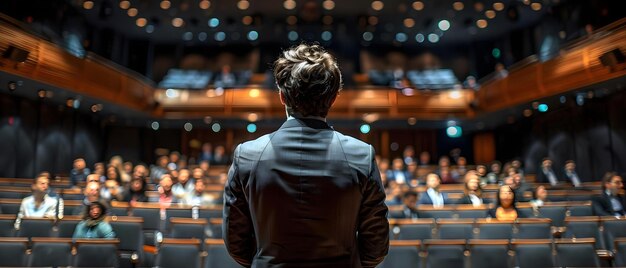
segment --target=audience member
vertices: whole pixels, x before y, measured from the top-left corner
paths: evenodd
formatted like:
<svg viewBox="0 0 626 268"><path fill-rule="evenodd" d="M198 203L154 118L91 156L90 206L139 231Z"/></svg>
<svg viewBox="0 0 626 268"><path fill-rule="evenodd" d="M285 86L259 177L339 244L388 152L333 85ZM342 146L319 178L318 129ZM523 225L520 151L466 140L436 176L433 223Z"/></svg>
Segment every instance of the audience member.
<svg viewBox="0 0 626 268"><path fill-rule="evenodd" d="M187 163L188 165L187 157L185 155L181 155L178 161L177 162L177 170L185 169L189 168L188 167Z"/></svg>
<svg viewBox="0 0 626 268"><path fill-rule="evenodd" d="M32 191L32 195L27 197L22 200L14 226L16 230L20 228L21 221L24 217L41 218L57 218L57 205L58 199L49 196L47 193L49 185L49 179L43 176L39 176L33 180L31 187Z"/></svg>
<svg viewBox="0 0 626 268"><path fill-rule="evenodd" d="M431 164L430 161L430 153L426 151L422 151L419 156L419 166L421 167L428 166Z"/></svg>
<svg viewBox="0 0 626 268"><path fill-rule="evenodd" d="M74 209L73 214L76 215L87 215L90 204L94 202L100 202L108 205L107 200L101 199L100 195L101 185L98 181L91 181L86 184L85 188L83 193L85 197L82 202L83 206L81 209ZM97 178L98 177L92 177Z"/></svg>
<svg viewBox="0 0 626 268"><path fill-rule="evenodd" d="M415 156L415 152L413 146L407 145L403 151L403 160L405 165L407 165L411 163L416 161Z"/></svg>
<svg viewBox="0 0 626 268"><path fill-rule="evenodd" d="M465 183L464 184L464 194L462 198L457 201L457 204L471 204L475 207L481 206L486 203L482 196L482 189L480 185L480 181L477 171L471 170L466 173L464 179Z"/></svg>
<svg viewBox="0 0 626 268"><path fill-rule="evenodd" d="M516 173L519 173L523 181L525 181L525 175L524 171L522 167L522 161L517 158L512 161L511 162L511 167L513 167L514 168Z"/></svg>
<svg viewBox="0 0 626 268"><path fill-rule="evenodd" d="M501 163L497 161L494 161L490 166L490 170L491 170L487 175L488 183L491 184L496 184L501 178Z"/></svg>
<svg viewBox="0 0 626 268"><path fill-rule="evenodd" d="M483 186L489 184L489 180L487 176L487 169L485 165L477 165L476 168L476 172L480 182L480 185Z"/></svg>
<svg viewBox="0 0 626 268"><path fill-rule="evenodd" d="M439 187L441 183L440 177L437 174L431 173L426 176L426 183L428 188L425 193L420 196L418 203L420 205L433 205L433 207L440 207L444 205L449 203L448 198L446 193L439 192Z"/></svg>
<svg viewBox="0 0 626 268"><path fill-rule="evenodd" d="M387 178L388 180L392 180L399 184L404 184L408 182L411 178L410 174L407 173L404 169L404 163L403 159L398 157L392 160L392 169L387 171Z"/></svg>
<svg viewBox="0 0 626 268"><path fill-rule="evenodd" d="M109 202L114 201L123 201L123 195L124 189L120 186L118 181L112 179L110 180L105 181L104 186L101 190L100 195L101 198Z"/></svg>
<svg viewBox="0 0 626 268"><path fill-rule="evenodd" d="M533 192L533 198L530 202L531 205L536 208L543 206L547 201L548 203L548 192L545 186L543 185L538 185Z"/></svg>
<svg viewBox="0 0 626 268"><path fill-rule="evenodd" d="M146 176L148 175L148 171L146 166L143 164L137 164L133 169L131 182L134 179L139 179L146 180Z"/></svg>
<svg viewBox="0 0 626 268"><path fill-rule="evenodd" d="M114 166L110 165L106 170L106 180L114 180L118 182L118 184L121 184L121 176L119 170Z"/></svg>
<svg viewBox="0 0 626 268"><path fill-rule="evenodd" d="M417 205L418 195L416 192L412 191L408 191L406 192L405 192L402 199L403 207L403 218L407 218L414 219L418 218L418 212Z"/></svg>
<svg viewBox="0 0 626 268"><path fill-rule="evenodd" d="M213 161L213 151L212 144L207 142L208 143L203 143L202 146L201 151L198 157L198 163L200 163L202 161Z"/></svg>
<svg viewBox="0 0 626 268"><path fill-rule="evenodd" d="M227 65L223 65L220 72L216 74L215 81L214 83L216 87L226 88L228 87L232 87L236 85L236 79L235 75L231 72L231 68L230 65L226 64Z"/></svg>
<svg viewBox="0 0 626 268"><path fill-rule="evenodd" d="M508 76L508 72L505 67L504 64L500 63L497 63L495 66L495 74L494 78L497 79L502 79L507 77Z"/></svg>
<svg viewBox="0 0 626 268"><path fill-rule="evenodd" d="M132 162L128 161L127 161L123 163L123 171L128 174L132 174L133 172L133 166Z"/></svg>
<svg viewBox="0 0 626 268"><path fill-rule="evenodd" d="M202 160L204 161L200 161L199 166L199 167L203 172L204 176L209 176L210 162L211 161Z"/></svg>
<svg viewBox="0 0 626 268"><path fill-rule="evenodd" d="M73 164L73 168L70 173L70 182L72 186L77 187L78 183L83 182L85 181L87 176L90 174L90 170L86 167L86 163L84 159L82 158L78 158L74 160Z"/></svg>
<svg viewBox="0 0 626 268"><path fill-rule="evenodd" d="M181 200L185 199L185 196L193 192L194 190L194 184L195 184L194 180L190 178L189 170L185 169L181 169L179 172L177 179L177 183L172 186L172 191L174 195L177 199Z"/></svg>
<svg viewBox="0 0 626 268"><path fill-rule="evenodd" d="M172 170L178 170L178 163L181 157L180 153L177 151L172 151L169 155L169 161L167 165L167 169L171 171Z"/></svg>
<svg viewBox="0 0 626 268"><path fill-rule="evenodd" d="M117 155L110 158L109 165L110 165L114 166L117 170L119 177L120 184L126 184L130 182L131 176L127 173L124 171L123 164L123 160L121 156Z"/></svg>
<svg viewBox="0 0 626 268"><path fill-rule="evenodd" d="M505 178L504 181L504 185L506 185L510 187L515 193L515 202L525 202L527 201L525 197L524 198L524 194L528 189L529 191L529 187L527 184L523 183L521 179L521 175L518 173L511 173L511 175Z"/></svg>
<svg viewBox="0 0 626 268"><path fill-rule="evenodd" d="M464 82L463 83L463 87L467 89L471 89L478 90L480 89L480 86L474 76L468 76Z"/></svg>
<svg viewBox="0 0 626 268"><path fill-rule="evenodd" d="M77 224L73 235L73 239L112 239L116 237L116 235L113 229L109 223L105 221L107 210L107 206L104 204L96 201L89 204L88 206L87 213L83 216L83 220Z"/></svg>
<svg viewBox="0 0 626 268"><path fill-rule="evenodd" d="M158 183L160 178L165 174L168 172L167 167L169 160L168 156L159 156L156 162L156 165L151 166L150 171L150 179L151 177L153 183Z"/></svg>
<svg viewBox="0 0 626 268"><path fill-rule="evenodd" d="M402 204L401 198L402 194L402 190L399 184L398 184L394 181L389 181L388 183L388 187L385 188L386 196L385 203L389 206L398 205Z"/></svg>
<svg viewBox="0 0 626 268"><path fill-rule="evenodd" d="M457 164L454 170L458 176L459 177L463 177L466 173L468 171L467 166L467 161L465 157L461 156L456 160L456 162Z"/></svg>
<svg viewBox="0 0 626 268"><path fill-rule="evenodd" d="M592 200L594 214L598 216L625 216L626 198L620 192L623 188L623 178L614 172L607 172L603 178L602 183L602 187L603 193L599 196L594 196Z"/></svg>
<svg viewBox="0 0 626 268"><path fill-rule="evenodd" d="M125 191L123 201L125 202L129 202L130 206L135 206L137 202L148 202L148 198L145 193L146 191L146 182L144 179L134 178L130 183L128 191Z"/></svg>
<svg viewBox="0 0 626 268"><path fill-rule="evenodd" d="M575 187L580 187L581 185L581 181L576 171L576 165L574 161L572 160L567 160L565 163L564 170L565 178Z"/></svg>
<svg viewBox="0 0 626 268"><path fill-rule="evenodd" d="M158 202L160 205L162 211L164 214L166 208L170 207L171 205L179 202L178 198L173 194L172 189L173 182L172 177L168 174L164 174L160 179L159 186L158 184L157 190L159 194L158 198Z"/></svg>
<svg viewBox="0 0 626 268"><path fill-rule="evenodd" d="M555 172L552 167L552 160L548 158L544 158L542 161L541 166L536 175L537 177L537 182L542 183L549 183L553 186L557 185L559 182L557 174Z"/></svg>
<svg viewBox="0 0 626 268"><path fill-rule="evenodd" d="M213 156L213 160L212 164L217 165L227 165L229 161L229 158L225 151L225 147L221 145L215 147L214 155Z"/></svg>
<svg viewBox="0 0 626 268"><path fill-rule="evenodd" d="M498 188L496 200L496 204L495 208L489 210L487 216L499 220L508 221L512 221L517 219L520 215L515 203L515 192L507 185L503 185Z"/></svg>
<svg viewBox="0 0 626 268"><path fill-rule="evenodd" d="M193 191L186 195L183 201L184 204L194 206L206 206L210 205L215 204L215 197L205 192L206 180L200 179L195 181L194 185L195 185Z"/></svg>
<svg viewBox="0 0 626 268"><path fill-rule="evenodd" d="M104 163L100 162L94 164L94 170L93 174L95 174L99 175L99 181L103 183L106 180L105 167Z"/></svg>

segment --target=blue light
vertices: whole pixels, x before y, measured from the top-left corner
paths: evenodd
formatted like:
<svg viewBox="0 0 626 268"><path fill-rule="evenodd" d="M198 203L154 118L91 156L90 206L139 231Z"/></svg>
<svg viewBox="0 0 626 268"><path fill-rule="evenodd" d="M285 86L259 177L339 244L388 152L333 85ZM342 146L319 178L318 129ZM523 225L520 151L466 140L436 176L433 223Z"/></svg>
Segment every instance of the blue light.
<svg viewBox="0 0 626 268"><path fill-rule="evenodd" d="M547 112L549 107L548 106L547 104L539 104L537 109L538 109L539 112Z"/></svg>
<svg viewBox="0 0 626 268"><path fill-rule="evenodd" d="M404 33L397 33L395 37L396 41L400 42L404 42L408 39L406 34Z"/></svg>
<svg viewBox="0 0 626 268"><path fill-rule="evenodd" d="M254 133L257 131L257 127L256 124L252 123L251 123L247 125L247 131L250 133Z"/></svg>
<svg viewBox="0 0 626 268"><path fill-rule="evenodd" d="M158 130L160 126L158 122L155 121L151 123L151 128L156 131L157 130Z"/></svg>
<svg viewBox="0 0 626 268"><path fill-rule="evenodd" d="M419 33L417 34L416 34L415 38L418 43L420 43L424 42L425 38L425 36L423 34Z"/></svg>
<svg viewBox="0 0 626 268"><path fill-rule="evenodd" d="M224 41L226 37L226 34L223 32L217 32L215 35L215 40L218 41Z"/></svg>
<svg viewBox="0 0 626 268"><path fill-rule="evenodd" d="M493 57L497 59L498 58L500 58L501 54L501 52L499 48L494 48L492 51L492 53Z"/></svg>
<svg viewBox="0 0 626 268"><path fill-rule="evenodd" d="M367 32L363 33L363 39L366 41L372 41L373 37L373 34L370 32Z"/></svg>
<svg viewBox="0 0 626 268"><path fill-rule="evenodd" d="M213 132L220 132L221 128L221 125L218 123L214 123L211 128L212 128Z"/></svg>
<svg viewBox="0 0 626 268"><path fill-rule="evenodd" d="M209 26L213 28L218 27L220 23L219 19L215 18L211 18L208 23Z"/></svg>
<svg viewBox="0 0 626 268"><path fill-rule="evenodd" d="M290 31L288 34L288 39L291 41L296 41L299 37L298 33L295 31Z"/></svg>
<svg viewBox="0 0 626 268"><path fill-rule="evenodd" d="M332 38L332 33L329 31L324 31L321 35L322 40L326 41L330 41Z"/></svg>
<svg viewBox="0 0 626 268"><path fill-rule="evenodd" d="M459 126L448 126L446 130L446 134L451 138L456 138L461 137L462 133L462 128Z"/></svg>
<svg viewBox="0 0 626 268"><path fill-rule="evenodd" d="M370 132L371 128L369 124L364 124L360 126L360 132L364 134L366 134Z"/></svg>
<svg viewBox="0 0 626 268"><path fill-rule="evenodd" d="M259 35L257 31L250 31L247 36L250 41L254 41L258 39Z"/></svg>

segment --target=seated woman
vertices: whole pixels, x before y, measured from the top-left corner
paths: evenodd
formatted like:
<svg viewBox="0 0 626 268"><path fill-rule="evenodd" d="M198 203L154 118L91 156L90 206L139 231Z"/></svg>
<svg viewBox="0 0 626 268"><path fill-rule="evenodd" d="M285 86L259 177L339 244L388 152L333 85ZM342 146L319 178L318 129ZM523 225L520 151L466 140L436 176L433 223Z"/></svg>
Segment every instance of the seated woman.
<svg viewBox="0 0 626 268"><path fill-rule="evenodd" d="M544 203L548 202L548 192L545 186L541 185L537 187L536 187L534 191L533 192L533 198L530 202L530 204L534 207L540 207L544 205Z"/></svg>
<svg viewBox="0 0 626 268"><path fill-rule="evenodd" d="M130 205L134 207L137 202L148 202L148 198L145 193L146 189L146 181L140 178L136 178L131 181L129 189L124 194L123 202L129 202Z"/></svg>
<svg viewBox="0 0 626 268"><path fill-rule="evenodd" d="M490 203L485 201L482 196L482 189L480 185L480 181L477 171L471 170L466 173L465 177L464 192L464 196L457 201L457 204L471 204L475 207L480 206L485 203Z"/></svg>
<svg viewBox="0 0 626 268"><path fill-rule="evenodd" d="M515 220L521 216L515 205L515 192L507 185L503 185L499 187L497 194L497 201L496 206L492 209L488 211L488 217L494 218L498 220L510 221Z"/></svg>
<svg viewBox="0 0 626 268"><path fill-rule="evenodd" d="M115 238L116 236L110 224L104 220L106 216L106 206L101 203L96 201L90 204L88 208L88 213L84 217L82 221L77 224L73 237L75 239L79 239L104 238Z"/></svg>

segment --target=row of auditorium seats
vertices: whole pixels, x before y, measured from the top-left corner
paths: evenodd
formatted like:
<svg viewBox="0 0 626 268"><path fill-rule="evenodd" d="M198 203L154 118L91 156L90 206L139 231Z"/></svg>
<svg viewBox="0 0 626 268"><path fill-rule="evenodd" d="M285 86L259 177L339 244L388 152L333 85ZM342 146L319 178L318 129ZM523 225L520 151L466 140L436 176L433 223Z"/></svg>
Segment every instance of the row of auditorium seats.
<svg viewBox="0 0 626 268"><path fill-rule="evenodd" d="M0 238L0 266L5 267L65 267L69 266L82 267L187 267L222 268L241 267L230 258L221 239L208 239L202 244L205 250L201 249L201 239L164 239L157 250L152 250L150 261L146 262L139 255L133 255L128 259L124 259L123 241L116 239L85 239L74 240L66 238L52 238L40 237L30 238L17 237L15 238Z"/></svg>
<svg viewBox="0 0 626 268"><path fill-rule="evenodd" d="M553 241L544 239L492 240L464 240L427 240L391 241L390 250L388 255L379 267L386 268L457 267L471 268L475 267L486 268L516 267L525 268L548 267L600 267L604 264L610 265L612 257L610 253L603 251L598 252L594 247L595 239L562 239ZM617 249L614 260L615 264L621 266L626 260L626 239L620 239L616 241Z"/></svg>

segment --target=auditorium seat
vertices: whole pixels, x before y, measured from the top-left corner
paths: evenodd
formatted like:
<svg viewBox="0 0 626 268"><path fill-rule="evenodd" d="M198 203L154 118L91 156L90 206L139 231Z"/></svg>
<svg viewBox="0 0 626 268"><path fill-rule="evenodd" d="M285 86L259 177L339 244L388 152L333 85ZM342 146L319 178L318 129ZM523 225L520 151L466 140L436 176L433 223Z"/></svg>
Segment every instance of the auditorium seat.
<svg viewBox="0 0 626 268"><path fill-rule="evenodd" d="M479 239L511 239L512 235L513 221L500 221L492 219L486 218L488 219L477 219L476 224L478 232L475 237Z"/></svg>
<svg viewBox="0 0 626 268"><path fill-rule="evenodd" d="M474 220L470 219L439 219L435 222L437 223L438 239L471 239L473 236L473 232L474 228L473 226Z"/></svg>
<svg viewBox="0 0 626 268"><path fill-rule="evenodd" d="M385 258L383 262L377 267L382 268L418 268L422 267L422 260L420 257L420 252L421 242L418 240L390 240L390 246L388 254Z"/></svg>
<svg viewBox="0 0 626 268"><path fill-rule="evenodd" d="M148 203L138 203L131 211L130 215L143 218L144 222L143 223L144 243L154 246L158 245L159 241L157 241L160 235L161 229L161 217L160 208L158 204Z"/></svg>
<svg viewBox="0 0 626 268"><path fill-rule="evenodd" d="M403 240L418 240L431 239L433 235L434 223L434 219L397 219L393 220L390 220L390 230L392 239Z"/></svg>
<svg viewBox="0 0 626 268"><path fill-rule="evenodd" d="M487 213L488 205L484 205L477 207L472 206L474 205L457 205L456 210L456 214L458 218L467 219L472 219L485 218L485 217Z"/></svg>
<svg viewBox="0 0 626 268"><path fill-rule="evenodd" d="M123 202L113 201L112 200L111 205L109 212L109 215L122 216L128 216L128 212L129 208L130 207L128 202Z"/></svg>
<svg viewBox="0 0 626 268"><path fill-rule="evenodd" d="M15 234L14 224L16 217L16 215L14 215L0 214L0 237L13 237Z"/></svg>
<svg viewBox="0 0 626 268"><path fill-rule="evenodd" d="M64 200L64 213L62 213L66 216L79 216L82 212L84 210L84 206L81 200Z"/></svg>
<svg viewBox="0 0 626 268"><path fill-rule="evenodd" d="M430 268L447 267L463 267L465 262L464 252L465 248L466 240L448 239L450 240L425 240L424 243L427 252L426 261L426 267Z"/></svg>
<svg viewBox="0 0 626 268"><path fill-rule="evenodd" d="M207 228L208 220L206 219L200 219L182 218L174 217L170 219L170 230L169 237L174 238L194 238L199 239L203 241L205 237L205 229Z"/></svg>
<svg viewBox="0 0 626 268"><path fill-rule="evenodd" d="M208 218L206 219L215 218L221 218L223 217L222 212L223 214L223 206L221 205L215 205L217 206L205 207L201 207L198 212L199 214L198 218Z"/></svg>
<svg viewBox="0 0 626 268"><path fill-rule="evenodd" d="M119 267L119 259L117 250L119 243L119 239L78 239L75 241L76 247L76 255L74 261L74 266L83 267Z"/></svg>
<svg viewBox="0 0 626 268"><path fill-rule="evenodd" d="M205 256L203 267L206 268L212 268L216 267L223 268L238 268L243 267L233 260L227 251L222 239L205 239L205 247L207 254L206 258Z"/></svg>
<svg viewBox="0 0 626 268"><path fill-rule="evenodd" d="M593 216L592 208L590 203L588 202L582 202L584 203L576 202L571 202L574 204L569 205L566 214L566 216Z"/></svg>
<svg viewBox="0 0 626 268"><path fill-rule="evenodd" d="M545 239L515 239L510 242L515 253L516 265L521 268L555 267L555 259L553 255L551 240Z"/></svg>
<svg viewBox="0 0 626 268"><path fill-rule="evenodd" d="M470 267L490 268L513 267L512 263L512 259L509 255L509 241L505 239L474 239L468 241L470 256L469 255L470 263Z"/></svg>
<svg viewBox="0 0 626 268"><path fill-rule="evenodd" d="M596 253L595 246L595 239L591 238L582 238L580 239L569 239L555 240L555 244L557 255L558 265L562 267L600 267L600 261Z"/></svg>
<svg viewBox="0 0 626 268"><path fill-rule="evenodd" d="M162 242L155 260L155 265L159 267L200 267L200 240L196 239L183 239L165 238Z"/></svg>
<svg viewBox="0 0 626 268"><path fill-rule="evenodd" d="M614 244L614 240L617 238L626 237L626 220L622 217L618 219L617 218L608 216L609 217L601 217L603 228L604 237L605 245L607 246L606 250L613 250Z"/></svg>
<svg viewBox="0 0 626 268"><path fill-rule="evenodd" d="M455 214L454 209L454 208L450 206L446 206L441 208L435 208L431 205L421 205L419 206L418 207L418 214L419 218L431 218L435 219L446 218L453 218L454 214Z"/></svg>
<svg viewBox="0 0 626 268"><path fill-rule="evenodd" d="M28 238L18 238L0 237L0 267L18 267L27 265L27 252Z"/></svg>
<svg viewBox="0 0 626 268"><path fill-rule="evenodd" d="M210 237L213 238L222 238L222 227L223 219L221 218L211 218L210 220L209 218Z"/></svg>
<svg viewBox="0 0 626 268"><path fill-rule="evenodd" d="M109 216L109 222L120 241L118 248L120 259L120 267L131 267L136 263L140 264L144 259L144 255L143 246L144 244L142 228L143 224L143 219L139 217Z"/></svg>
<svg viewBox="0 0 626 268"><path fill-rule="evenodd" d="M33 267L66 267L72 265L72 238L32 238L32 248L28 266Z"/></svg>
<svg viewBox="0 0 626 268"><path fill-rule="evenodd" d="M186 206L184 207L171 207L166 209L166 217L164 221L164 225L163 228L164 230L168 230L170 229L169 225L170 221L170 219L175 217L178 218L192 218L192 211L191 207Z"/></svg>
<svg viewBox="0 0 626 268"><path fill-rule="evenodd" d="M513 237L517 239L552 239L551 226L551 219L529 219L519 218L516 222L514 231L516 230Z"/></svg>
<svg viewBox="0 0 626 268"><path fill-rule="evenodd" d="M561 205L553 206L548 205L544 205L538 209L539 213L537 217L542 218L547 218L551 219L552 223L552 226L564 226L564 222L566 210L566 207Z"/></svg>
<svg viewBox="0 0 626 268"><path fill-rule="evenodd" d="M566 230L563 236L565 238L594 238L596 246L596 249L606 249L605 244L600 229L600 218L596 216L583 216L579 217L565 217L565 224Z"/></svg>
<svg viewBox="0 0 626 268"><path fill-rule="evenodd" d="M52 231L54 224L54 219L40 218L22 218L19 229L17 232L16 236L21 237L29 237L27 238L36 237L51 237Z"/></svg>
<svg viewBox="0 0 626 268"><path fill-rule="evenodd" d="M72 238L77 224L82 220L81 216L72 215L70 216L66 216L62 219L57 222L57 237L66 238Z"/></svg>
<svg viewBox="0 0 626 268"><path fill-rule="evenodd" d="M20 199L20 200L27 196L29 191L28 192L17 190L11 190L3 189L1 190L0 191L0 198L3 199Z"/></svg>
<svg viewBox="0 0 626 268"><path fill-rule="evenodd" d="M614 258L616 267L617 266L621 266L626 267L626 238L618 238L614 239L614 248L615 256Z"/></svg>
<svg viewBox="0 0 626 268"><path fill-rule="evenodd" d="M19 211L21 204L22 199L0 199L0 206L2 206L2 213L5 214L12 214L16 215L20 212Z"/></svg>

